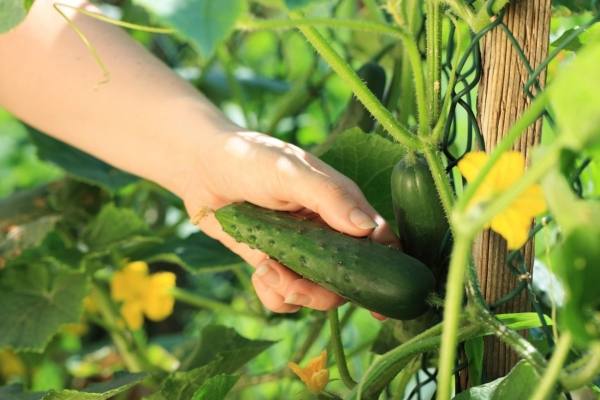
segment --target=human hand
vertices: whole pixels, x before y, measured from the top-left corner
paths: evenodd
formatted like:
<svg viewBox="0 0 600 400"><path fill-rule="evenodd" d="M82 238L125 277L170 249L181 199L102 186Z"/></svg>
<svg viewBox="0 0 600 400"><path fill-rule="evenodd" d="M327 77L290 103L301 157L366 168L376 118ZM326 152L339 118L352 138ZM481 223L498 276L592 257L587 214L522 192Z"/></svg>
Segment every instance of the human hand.
<svg viewBox="0 0 600 400"><path fill-rule="evenodd" d="M341 297L303 278L263 253L235 240L223 231L213 213L205 210L215 210L233 202L247 201L266 208L306 213L315 213L334 229L353 236L370 236L375 240L384 243L394 243L398 241L383 219L370 205L355 183L319 159L297 147L270 136L254 132L235 132L217 135L204 149L203 154L187 174L187 181L182 197L189 214L200 229L235 252L256 269L252 277L252 281L258 296L266 308L274 312L285 313L295 312L302 306L320 310L327 310L338 306L344 302Z"/></svg>

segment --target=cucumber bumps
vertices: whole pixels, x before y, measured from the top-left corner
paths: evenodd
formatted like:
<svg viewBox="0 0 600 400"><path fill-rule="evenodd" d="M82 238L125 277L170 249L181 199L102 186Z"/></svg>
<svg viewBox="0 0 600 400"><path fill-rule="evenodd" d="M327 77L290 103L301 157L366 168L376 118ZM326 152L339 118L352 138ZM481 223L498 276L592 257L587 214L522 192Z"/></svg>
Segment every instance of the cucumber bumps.
<svg viewBox="0 0 600 400"><path fill-rule="evenodd" d="M424 264L394 248L373 242L367 238L355 238L333 230L319 221L297 216L291 213L269 210L247 203L238 203L226 206L216 211L215 216L225 231L239 242L245 243L264 252L305 278L314 282L361 306L391 318L404 319L413 319L425 312L428 307L426 300L434 288L434 276Z"/></svg>

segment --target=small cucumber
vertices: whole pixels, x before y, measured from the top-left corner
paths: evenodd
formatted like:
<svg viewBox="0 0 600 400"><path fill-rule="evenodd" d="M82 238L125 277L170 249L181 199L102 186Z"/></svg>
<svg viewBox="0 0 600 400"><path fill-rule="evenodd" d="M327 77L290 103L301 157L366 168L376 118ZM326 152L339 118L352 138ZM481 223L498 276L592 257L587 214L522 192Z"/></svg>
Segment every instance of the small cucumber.
<svg viewBox="0 0 600 400"><path fill-rule="evenodd" d="M449 231L449 227L432 176L425 159L419 156L409 155L397 163L392 172L391 179L391 189L393 206L403 251L421 261L431 268L436 278L440 279L443 272L444 254L443 250L445 238Z"/></svg>
<svg viewBox="0 0 600 400"><path fill-rule="evenodd" d="M247 203L238 203L226 206L216 211L215 216L225 231L239 242L245 243L264 252L305 278L318 284L361 306L391 318L404 319L413 319L424 313L428 309L427 298L434 288L434 276L424 264L396 249L374 242L367 238L355 238L333 230L320 221L299 216L286 212L269 210Z"/></svg>

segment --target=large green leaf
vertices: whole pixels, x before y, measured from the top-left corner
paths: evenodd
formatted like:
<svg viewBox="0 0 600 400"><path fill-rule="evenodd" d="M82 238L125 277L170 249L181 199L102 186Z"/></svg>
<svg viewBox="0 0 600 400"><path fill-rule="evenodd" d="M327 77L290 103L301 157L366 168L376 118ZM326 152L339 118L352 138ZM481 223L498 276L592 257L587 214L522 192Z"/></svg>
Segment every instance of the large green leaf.
<svg viewBox="0 0 600 400"><path fill-rule="evenodd" d="M600 238L600 228L596 226L581 226L574 229L566 236L564 240L554 251L552 265L557 275L563 283L565 290L565 303L561 311L560 321L562 325L572 331L575 341L580 344L584 345L590 340L600 338L600 292L597 287L600 280L600 246L598 246L598 238Z"/></svg>
<svg viewBox="0 0 600 400"><path fill-rule="evenodd" d="M203 332L200 340L191 351L189 359L183 362L183 369L193 367L189 370L172 373L163 383L159 393L153 397L153 400L163 399L167 400L187 400L195 396L202 396L209 394L208 390L214 390L216 394L221 393L234 378L222 378L211 381L211 378L224 374L232 374L257 355L274 343L269 341L252 341L241 336L233 329L220 326L208 326ZM205 365L197 367L200 363Z"/></svg>
<svg viewBox="0 0 600 400"><path fill-rule="evenodd" d="M520 361L505 377L498 379L486 384L470 388L454 397L454 400L495 400L518 399L529 399L535 390L540 379L539 375L532 366L524 361Z"/></svg>
<svg viewBox="0 0 600 400"><path fill-rule="evenodd" d="M600 74L598 74L598 60L600 60L600 40L586 45L577 55L573 62L562 70L551 84L548 90L560 133L560 139L566 147L577 151L592 147L600 144L600 93L597 89L600 85Z"/></svg>
<svg viewBox="0 0 600 400"><path fill-rule="evenodd" d="M22 388L18 385L5 386L0 388L0 400L4 399L19 400L105 400L113 397L129 389L143 380L148 375L144 373L131 374L127 373L116 374L110 381L92 384L81 391L67 389L63 390L52 390L45 392L37 392L29 393L23 392Z"/></svg>
<svg viewBox="0 0 600 400"><path fill-rule="evenodd" d="M86 228L83 234L84 242L88 245L90 249L98 251L130 241L135 237L149 235L149 229L141 218L130 209L118 208L113 204L108 204L102 208L100 212L96 217Z"/></svg>
<svg viewBox="0 0 600 400"><path fill-rule="evenodd" d="M221 356L223 357L223 361L220 366L225 373L232 373L257 355L271 346L275 342L260 340L250 340L241 336L233 329L218 325L209 325L203 329L202 334L200 339L190 351L189 357L182 362L182 369L189 369L204 365Z"/></svg>
<svg viewBox="0 0 600 400"><path fill-rule="evenodd" d="M388 140L378 135L363 133L358 127L347 131L339 136L332 146L321 158L340 172L352 179L361 189L370 203L386 220L393 222L394 218L390 186L391 173L394 166L401 158L404 153L403 147Z"/></svg>
<svg viewBox="0 0 600 400"><path fill-rule="evenodd" d="M228 393L239 378L239 375L220 374L206 380L202 385L195 393L192 400L223 400Z"/></svg>
<svg viewBox="0 0 600 400"><path fill-rule="evenodd" d="M233 253L219 242L200 232L196 232L183 239L175 237L170 239L159 245L150 247L133 254L132 257L148 261L166 261L175 263L181 265L192 273L199 272L204 272L212 270L222 270L223 267L244 262L237 255Z"/></svg>
<svg viewBox="0 0 600 400"><path fill-rule="evenodd" d="M47 262L35 261L16 265L12 264L0 271L0 339L0 347L7 346L17 350L43 351L47 343L63 324L79 322L82 311L82 302L87 292L87 277L81 273L60 268Z"/></svg>
<svg viewBox="0 0 600 400"><path fill-rule="evenodd" d="M159 1L149 0L134 0L135 4L143 7L164 24L174 29L177 35L191 44L200 55L205 58L211 57L219 45L226 40L233 30L237 19L245 12L246 4L244 0L163 0Z"/></svg>
<svg viewBox="0 0 600 400"><path fill-rule="evenodd" d="M53 163L64 169L68 174L85 182L100 186L110 191L115 191L137 180L138 178L113 167L106 163L90 155L67 144L44 134L32 128L29 128L30 136L37 148L39 158Z"/></svg>
<svg viewBox="0 0 600 400"><path fill-rule="evenodd" d="M38 246L54 228L60 217L55 215L48 215L20 225L12 226L5 235L0 230L0 260L7 260L20 254L25 250L32 247Z"/></svg>
<svg viewBox="0 0 600 400"><path fill-rule="evenodd" d="M32 0L2 0L0 3L0 33L4 33L19 24L25 17L32 3Z"/></svg>

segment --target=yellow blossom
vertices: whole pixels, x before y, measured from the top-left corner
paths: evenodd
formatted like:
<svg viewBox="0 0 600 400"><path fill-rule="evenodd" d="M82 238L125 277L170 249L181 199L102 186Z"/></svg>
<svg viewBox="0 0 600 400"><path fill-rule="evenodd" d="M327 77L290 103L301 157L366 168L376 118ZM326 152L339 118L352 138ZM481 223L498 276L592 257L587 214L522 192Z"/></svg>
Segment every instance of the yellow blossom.
<svg viewBox="0 0 600 400"><path fill-rule="evenodd" d="M486 226L503 236L507 241L508 249L517 249L524 245L527 240L533 217L546 211L546 205L540 185L533 185L526 190L506 209L492 218L491 223ZM525 160L522 153L510 150L502 155L480 185L472 199L469 207L481 205L489 202L495 198L501 193L511 187L525 173ZM469 183L474 180L487 161L488 155L482 151L467 153L458 164L458 169Z"/></svg>
<svg viewBox="0 0 600 400"><path fill-rule="evenodd" d="M144 315L154 321L159 321L168 317L173 312L174 300L170 292L175 285L175 275L170 272L161 272L149 275L146 262L137 261L128 264L121 270L115 273L111 282L111 295L114 300L122 302L121 313L129 328L135 330L142 328Z"/></svg>
<svg viewBox="0 0 600 400"><path fill-rule="evenodd" d="M5 349L0 351L0 378L6 381L10 381L11 379L24 376L25 372L26 372L24 363L18 355L11 350Z"/></svg>
<svg viewBox="0 0 600 400"><path fill-rule="evenodd" d="M329 373L325 366L326 366L327 354L324 350L320 355L309 361L306 367L302 368L297 364L289 361L288 366L305 384L311 392L316 393L322 392L329 380Z"/></svg>

